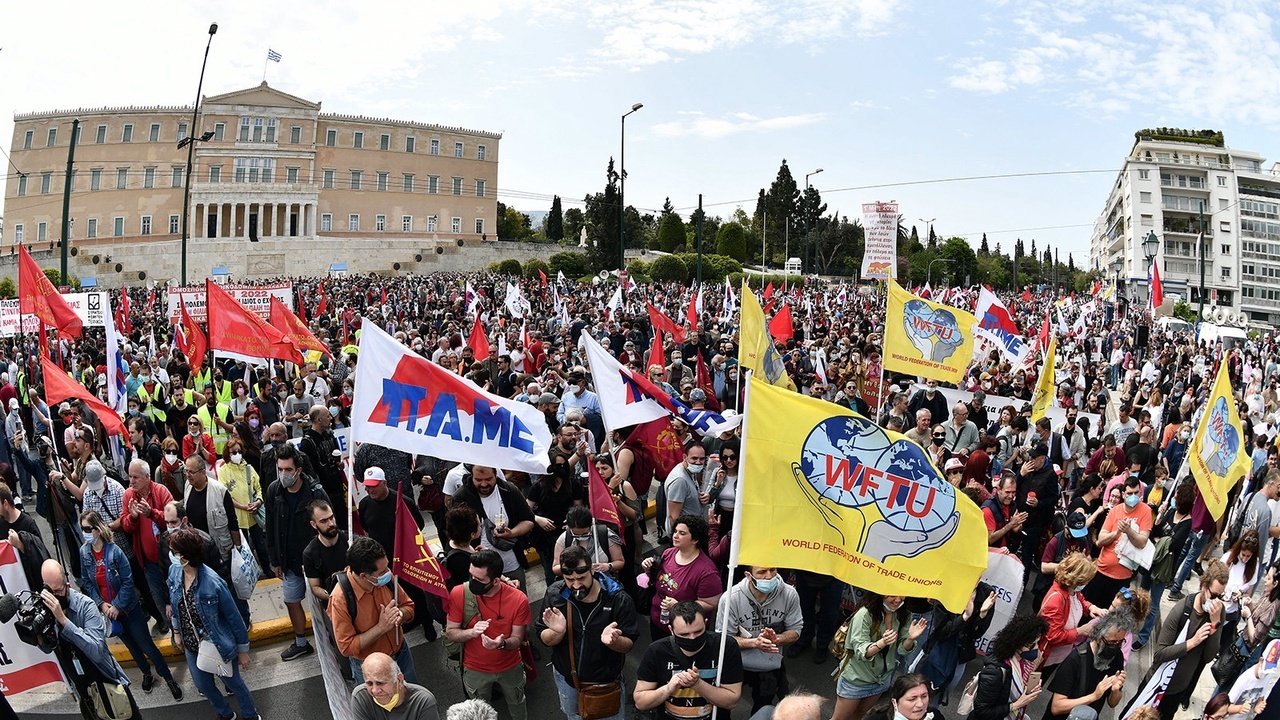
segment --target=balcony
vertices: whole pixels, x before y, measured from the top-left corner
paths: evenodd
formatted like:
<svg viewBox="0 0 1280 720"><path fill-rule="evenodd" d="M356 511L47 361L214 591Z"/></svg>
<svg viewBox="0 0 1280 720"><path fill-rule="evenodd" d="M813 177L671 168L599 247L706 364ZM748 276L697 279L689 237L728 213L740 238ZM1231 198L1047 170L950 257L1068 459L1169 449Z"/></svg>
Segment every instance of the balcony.
<svg viewBox="0 0 1280 720"><path fill-rule="evenodd" d="M1163 231L1166 233L1172 233L1194 235L1198 235L1203 230L1206 237L1213 237L1213 226L1209 223L1202 224L1197 220L1190 220L1178 218L1172 218L1166 217L1163 221Z"/></svg>

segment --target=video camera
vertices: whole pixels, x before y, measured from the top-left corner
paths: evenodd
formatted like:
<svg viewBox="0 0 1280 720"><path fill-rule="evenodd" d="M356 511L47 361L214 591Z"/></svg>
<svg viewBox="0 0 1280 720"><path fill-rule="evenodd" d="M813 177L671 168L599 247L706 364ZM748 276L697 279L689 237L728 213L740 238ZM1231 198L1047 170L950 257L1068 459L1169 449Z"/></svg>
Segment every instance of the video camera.
<svg viewBox="0 0 1280 720"><path fill-rule="evenodd" d="M0 623L7 623L13 620L20 640L47 653L52 653L58 645L58 628L52 613L45 605L39 594L28 590L15 595L10 593L0 597Z"/></svg>

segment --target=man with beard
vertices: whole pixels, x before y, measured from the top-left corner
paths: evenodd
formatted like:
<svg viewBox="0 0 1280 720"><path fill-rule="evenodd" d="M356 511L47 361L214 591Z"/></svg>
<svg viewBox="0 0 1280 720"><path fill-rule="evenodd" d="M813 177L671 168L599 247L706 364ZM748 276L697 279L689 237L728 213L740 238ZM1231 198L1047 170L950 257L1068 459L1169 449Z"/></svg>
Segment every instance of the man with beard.
<svg viewBox="0 0 1280 720"><path fill-rule="evenodd" d="M368 536L377 541L383 548L388 557L393 557L398 518L397 510L398 494L393 492L381 467L371 466L363 472L363 484L368 495L360 501L358 508L359 519ZM427 599L424 592L411 582L401 586L416 607L425 608ZM420 530L425 522L416 504L406 500L405 504L413 518L416 529ZM422 621L426 638L430 641L436 640L436 634L430 618L424 614L417 618Z"/></svg>
<svg viewBox="0 0 1280 720"><path fill-rule="evenodd" d="M303 433L299 448L309 461L328 497L335 498L337 502L342 502L346 496L346 483L340 462L341 454L336 436L331 429L332 418L327 408L323 406L314 406L309 412L310 425ZM345 513L339 516L339 525L345 529L346 519Z"/></svg>
<svg viewBox="0 0 1280 720"><path fill-rule="evenodd" d="M314 595L327 605L329 597L335 583L334 574L346 568L349 540L347 533L338 528L332 507L327 500L317 499L307 505L311 525L316 531L317 535L309 543L303 552L303 564L304 574Z"/></svg>
<svg viewBox="0 0 1280 720"><path fill-rule="evenodd" d="M1047 687L1050 700L1046 720L1066 720L1070 718L1099 717L1104 707L1115 708L1119 704L1127 677L1122 649L1127 635L1135 630L1135 621L1129 612L1121 610L1107 613L1095 623L1090 633L1090 641L1079 646L1059 665Z"/></svg>

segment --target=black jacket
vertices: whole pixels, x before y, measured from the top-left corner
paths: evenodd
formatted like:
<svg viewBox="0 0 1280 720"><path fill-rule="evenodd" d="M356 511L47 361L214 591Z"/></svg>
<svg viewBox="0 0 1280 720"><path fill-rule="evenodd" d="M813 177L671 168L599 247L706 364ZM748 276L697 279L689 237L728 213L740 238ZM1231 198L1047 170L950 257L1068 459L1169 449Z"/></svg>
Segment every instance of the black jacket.
<svg viewBox="0 0 1280 720"><path fill-rule="evenodd" d="M1010 698L1012 678L1012 670L1007 662L999 660L989 655L979 673L979 679L974 698L974 711L969 715L970 720L1002 720L1007 717L1010 711Z"/></svg>
<svg viewBox="0 0 1280 720"><path fill-rule="evenodd" d="M288 491L278 479L269 484L265 498L267 511L266 538L271 567L281 567L302 574L302 551L316 534L310 523L307 506L313 499L331 500L314 476L303 473L302 486L298 491L298 502L292 518L288 512L289 504L284 496ZM295 562L290 562L285 552L289 548L296 548Z"/></svg>

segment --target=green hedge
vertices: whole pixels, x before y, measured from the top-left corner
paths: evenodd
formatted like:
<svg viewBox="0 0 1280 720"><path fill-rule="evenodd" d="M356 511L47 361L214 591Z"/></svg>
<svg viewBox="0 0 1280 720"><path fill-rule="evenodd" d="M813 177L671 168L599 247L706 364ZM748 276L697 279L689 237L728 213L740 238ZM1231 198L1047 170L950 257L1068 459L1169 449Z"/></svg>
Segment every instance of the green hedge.
<svg viewBox="0 0 1280 720"><path fill-rule="evenodd" d="M704 283L720 283L729 275L742 272L742 264L730 257L716 254L704 253L702 257L702 275ZM698 254L694 253L681 253L676 256L685 264L688 278L693 279L697 278Z"/></svg>
<svg viewBox="0 0 1280 720"><path fill-rule="evenodd" d="M523 266L519 261L513 258L508 258L497 263L496 272L501 274L518 276L522 275Z"/></svg>
<svg viewBox="0 0 1280 720"><path fill-rule="evenodd" d="M550 269L548 263L538 258L527 260L523 267L523 275L530 280L541 282L541 278L538 271L540 270L551 280L554 276Z"/></svg>
<svg viewBox="0 0 1280 720"><path fill-rule="evenodd" d="M657 257L650 266L650 273L655 280L662 282L685 282L688 278L688 269L686 265L679 257L672 255Z"/></svg>
<svg viewBox="0 0 1280 720"><path fill-rule="evenodd" d="M554 253L549 259L549 266L553 274L564 273L568 278L580 277L587 274L589 269L588 257L583 253L571 251Z"/></svg>

